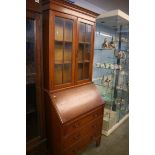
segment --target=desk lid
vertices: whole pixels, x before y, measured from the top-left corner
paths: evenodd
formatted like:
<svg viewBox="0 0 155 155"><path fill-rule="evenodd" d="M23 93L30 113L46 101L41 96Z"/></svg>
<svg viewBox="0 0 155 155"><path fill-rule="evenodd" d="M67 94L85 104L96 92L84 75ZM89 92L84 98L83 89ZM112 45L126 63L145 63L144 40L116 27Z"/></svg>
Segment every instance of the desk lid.
<svg viewBox="0 0 155 155"><path fill-rule="evenodd" d="M56 93L50 95L51 101L52 99L52 104L54 104L54 106L57 112L62 123L65 123L73 119L82 114L86 113L95 108L96 108L101 105L104 104L104 101L102 100L100 95L95 85L94 84L90 84L86 85L69 89Z"/></svg>

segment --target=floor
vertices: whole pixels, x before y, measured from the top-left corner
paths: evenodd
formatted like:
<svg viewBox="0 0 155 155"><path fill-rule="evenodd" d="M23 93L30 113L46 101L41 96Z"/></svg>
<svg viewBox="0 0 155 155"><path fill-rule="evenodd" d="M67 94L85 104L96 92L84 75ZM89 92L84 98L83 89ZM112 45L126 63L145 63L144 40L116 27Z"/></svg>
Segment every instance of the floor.
<svg viewBox="0 0 155 155"><path fill-rule="evenodd" d="M95 147L95 144L92 144L87 147L80 155L129 155L129 120L127 119L120 127L115 130L112 134L107 137L103 135L102 136L101 143L99 147Z"/></svg>

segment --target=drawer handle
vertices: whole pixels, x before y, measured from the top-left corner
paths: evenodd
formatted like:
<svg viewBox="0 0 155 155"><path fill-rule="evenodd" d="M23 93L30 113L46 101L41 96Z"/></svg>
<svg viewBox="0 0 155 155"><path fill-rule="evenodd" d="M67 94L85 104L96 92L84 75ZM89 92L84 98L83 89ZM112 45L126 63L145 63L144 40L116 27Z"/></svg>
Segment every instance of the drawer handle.
<svg viewBox="0 0 155 155"><path fill-rule="evenodd" d="M78 122L77 124L76 122L73 126L74 128L78 128L79 126Z"/></svg>
<svg viewBox="0 0 155 155"><path fill-rule="evenodd" d="M53 95L53 98L56 99L56 95Z"/></svg>
<svg viewBox="0 0 155 155"><path fill-rule="evenodd" d="M97 129L97 125L92 125L92 128Z"/></svg>
<svg viewBox="0 0 155 155"><path fill-rule="evenodd" d="M98 117L99 115L98 114L94 114L94 118Z"/></svg>
<svg viewBox="0 0 155 155"><path fill-rule="evenodd" d="M75 137L72 139L77 140L80 138L80 135L75 135L77 136L73 136Z"/></svg>

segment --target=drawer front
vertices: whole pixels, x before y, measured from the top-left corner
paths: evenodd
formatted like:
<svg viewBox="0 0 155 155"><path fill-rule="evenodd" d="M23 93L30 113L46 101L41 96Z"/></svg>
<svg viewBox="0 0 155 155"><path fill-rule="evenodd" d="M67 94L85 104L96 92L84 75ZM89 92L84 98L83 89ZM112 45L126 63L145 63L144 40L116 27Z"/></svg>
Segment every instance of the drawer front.
<svg viewBox="0 0 155 155"><path fill-rule="evenodd" d="M88 136L93 136L97 137L95 136L98 135L96 136L101 135L102 124L103 118L104 117L100 117L100 118L90 123L85 127L81 128L69 136L63 139L63 146L64 150L69 148L72 144L73 146L75 142L76 143L82 139L83 137Z"/></svg>
<svg viewBox="0 0 155 155"><path fill-rule="evenodd" d="M97 119L102 116L103 116L103 108L101 107L99 108L94 111L93 111L84 117L79 120L76 121L70 124L66 124L63 128L63 135L66 136L67 136L81 128L92 121Z"/></svg>
<svg viewBox="0 0 155 155"><path fill-rule="evenodd" d="M100 139L101 133L100 135L98 134L94 135L88 135L83 138L77 143L75 144L69 149L64 152L63 155L77 155L77 153L87 146L87 145L93 141L98 139L99 137Z"/></svg>

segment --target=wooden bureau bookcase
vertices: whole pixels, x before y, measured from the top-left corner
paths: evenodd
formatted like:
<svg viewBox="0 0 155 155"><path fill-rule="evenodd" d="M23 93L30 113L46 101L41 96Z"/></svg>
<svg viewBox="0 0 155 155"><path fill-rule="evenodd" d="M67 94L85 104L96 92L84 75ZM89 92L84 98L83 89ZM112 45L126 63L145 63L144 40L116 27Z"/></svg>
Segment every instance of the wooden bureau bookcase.
<svg viewBox="0 0 155 155"><path fill-rule="evenodd" d="M46 121L47 127L48 147L51 151L52 155L73 155L78 153L83 148L92 141L96 141L96 145L100 144L101 133L103 114L104 104L94 84L92 84L92 71L94 43L95 23L95 19L98 14L85 9L70 3L63 0L44 0L42 5L43 13L43 50L44 82L44 96L46 108Z"/></svg>

